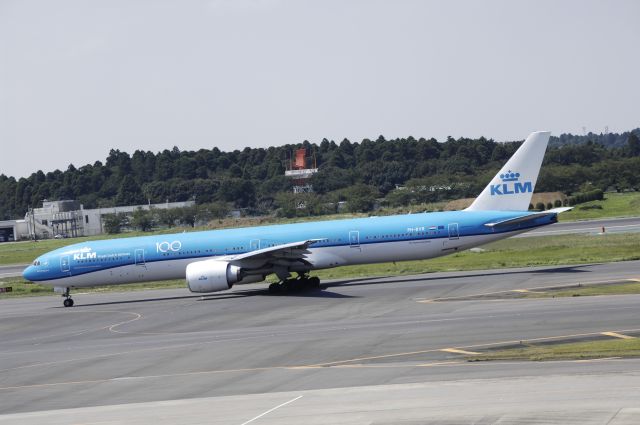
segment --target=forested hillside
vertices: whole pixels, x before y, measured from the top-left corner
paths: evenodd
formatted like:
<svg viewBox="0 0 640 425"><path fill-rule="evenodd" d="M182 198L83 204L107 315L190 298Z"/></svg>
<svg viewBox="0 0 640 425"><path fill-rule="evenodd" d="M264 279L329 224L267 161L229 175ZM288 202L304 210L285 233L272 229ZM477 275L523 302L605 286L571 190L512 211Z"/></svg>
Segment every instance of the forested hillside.
<svg viewBox="0 0 640 425"><path fill-rule="evenodd" d="M640 136L640 128L638 128L628 132L618 133L595 134L591 132L585 135L562 134L558 137L552 136L550 139L549 146L554 147L579 144L585 144L589 142L600 144L608 148L624 148L627 144L628 139L631 133L633 133L637 136Z"/></svg>
<svg viewBox="0 0 640 425"><path fill-rule="evenodd" d="M245 208L248 213L267 213L279 208L289 215L295 213L290 181L284 177L285 160L294 148L304 146L315 153L320 171L312 178L316 194L303 195L306 206L305 215L333 212L338 201L347 200L352 211L366 211L372 207L374 199L384 198L389 205L402 205L477 195L503 163L517 148L521 142L498 143L489 139L449 139L442 143L432 139L416 139L412 137L390 140L381 136L376 140L366 139L356 144L346 139L338 143L324 139L319 145L305 143L266 148L246 148L241 151L223 152L216 148L195 151L165 150L159 153L136 151L132 154L115 150L111 151L105 163L99 161L77 168L71 165L64 171L37 171L27 178L17 179L0 174L0 219L23 217L29 206L40 206L43 199L79 199L86 208L195 199L197 203L227 203L230 207ZM593 188L621 190L640 190L640 141L634 133L578 136L562 135L549 148L536 190L572 193Z"/></svg>

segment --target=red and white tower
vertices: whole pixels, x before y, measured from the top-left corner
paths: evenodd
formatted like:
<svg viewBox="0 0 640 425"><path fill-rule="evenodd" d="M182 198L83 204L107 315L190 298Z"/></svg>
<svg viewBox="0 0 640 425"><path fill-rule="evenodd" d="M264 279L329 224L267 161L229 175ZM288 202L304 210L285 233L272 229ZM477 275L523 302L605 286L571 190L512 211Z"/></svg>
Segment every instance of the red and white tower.
<svg viewBox="0 0 640 425"><path fill-rule="evenodd" d="M293 189L294 193L299 193L312 192L313 190L312 186L309 182L309 178L318 171L316 163L315 153L313 152L309 156L306 148L300 148L295 151L295 156L292 154L289 159L286 168L285 175L293 180Z"/></svg>

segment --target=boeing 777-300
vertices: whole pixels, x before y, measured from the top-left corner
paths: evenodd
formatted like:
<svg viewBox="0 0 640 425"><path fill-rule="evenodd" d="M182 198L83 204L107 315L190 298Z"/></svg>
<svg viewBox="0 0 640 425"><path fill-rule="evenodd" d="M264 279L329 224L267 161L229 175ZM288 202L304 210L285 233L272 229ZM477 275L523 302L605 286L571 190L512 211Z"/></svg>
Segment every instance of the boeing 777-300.
<svg viewBox="0 0 640 425"><path fill-rule="evenodd" d="M319 287L320 279L309 275L314 270L350 265L427 259L450 254L488 243L557 222L557 214L570 208L558 208L545 211L528 211L530 203L549 138L550 132L533 132L467 209L460 211L423 213L205 231L82 242L51 251L37 258L23 273L24 279L53 287L63 294L65 307L74 306L69 290L77 288L185 278L190 292L211 293L230 289L234 285L264 281L268 275L275 274L280 282L269 285L269 291L276 292L299 286Z"/></svg>

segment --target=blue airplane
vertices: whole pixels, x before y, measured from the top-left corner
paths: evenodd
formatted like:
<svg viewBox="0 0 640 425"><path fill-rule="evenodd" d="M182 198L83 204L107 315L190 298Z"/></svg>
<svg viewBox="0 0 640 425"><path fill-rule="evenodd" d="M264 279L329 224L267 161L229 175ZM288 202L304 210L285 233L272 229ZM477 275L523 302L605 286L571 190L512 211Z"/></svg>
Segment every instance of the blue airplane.
<svg viewBox="0 0 640 425"><path fill-rule="evenodd" d="M446 255L488 243L557 222L557 214L570 208L558 208L542 212L530 212L528 208L549 139L550 132L533 132L469 207L462 211L439 212L265 226L126 238L77 243L47 253L37 258L22 274L26 280L52 286L63 294L65 307L74 306L69 290L76 288L184 278L191 292L208 293L230 289L233 285L264 281L268 275L275 274L280 281L269 286L270 293L300 287L319 287L320 279L309 275L310 271L349 265L425 259Z"/></svg>

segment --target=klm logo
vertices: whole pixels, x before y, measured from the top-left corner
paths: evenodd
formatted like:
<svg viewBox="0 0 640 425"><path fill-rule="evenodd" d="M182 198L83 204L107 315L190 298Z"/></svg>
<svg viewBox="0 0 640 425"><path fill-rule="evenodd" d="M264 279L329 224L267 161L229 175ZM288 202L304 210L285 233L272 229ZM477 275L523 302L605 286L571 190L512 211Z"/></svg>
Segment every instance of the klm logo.
<svg viewBox="0 0 640 425"><path fill-rule="evenodd" d="M82 252L73 255L73 259L76 260L96 259L97 255L97 253L93 252Z"/></svg>
<svg viewBox="0 0 640 425"><path fill-rule="evenodd" d="M524 182L519 182L520 173L509 171L508 172L500 175L502 182L501 184L494 184L490 185L490 192L491 196L498 195L508 195L522 193L529 193L533 191L532 186L532 182L528 181Z"/></svg>

